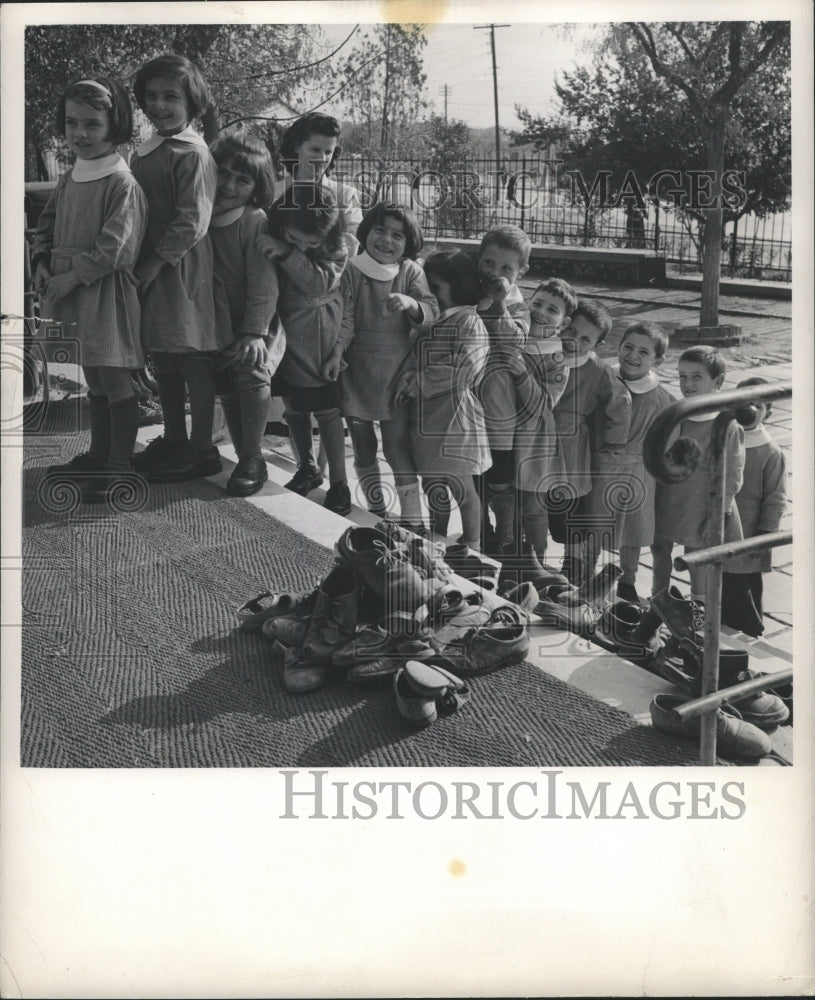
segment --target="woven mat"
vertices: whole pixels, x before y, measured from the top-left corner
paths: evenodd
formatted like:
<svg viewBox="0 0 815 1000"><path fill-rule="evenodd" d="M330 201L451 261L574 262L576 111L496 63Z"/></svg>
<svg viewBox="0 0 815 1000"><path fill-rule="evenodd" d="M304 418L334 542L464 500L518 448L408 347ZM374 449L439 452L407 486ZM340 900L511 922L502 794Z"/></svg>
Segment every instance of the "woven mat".
<svg viewBox="0 0 815 1000"><path fill-rule="evenodd" d="M472 681L472 700L459 712L418 733L405 727L389 685L361 689L334 675L320 692L296 697L284 692L266 639L237 630L234 609L263 590L298 591L310 589L332 564L332 553L207 481L151 487L143 510L120 514L86 504L70 515L50 513L37 499L45 464L85 446L81 433L50 444L48 462L34 448L24 475L22 722L22 766L55 767L513 766L688 765L696 763L696 748L655 731L525 663Z"/></svg>

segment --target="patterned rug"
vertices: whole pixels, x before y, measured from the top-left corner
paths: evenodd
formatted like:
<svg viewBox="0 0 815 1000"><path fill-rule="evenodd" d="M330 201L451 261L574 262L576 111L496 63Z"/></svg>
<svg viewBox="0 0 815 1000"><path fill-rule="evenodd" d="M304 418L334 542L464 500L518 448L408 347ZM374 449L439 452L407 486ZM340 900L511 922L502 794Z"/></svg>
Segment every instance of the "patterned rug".
<svg viewBox="0 0 815 1000"><path fill-rule="evenodd" d="M635 723L631 718L524 663L472 681L472 700L458 713L416 733L400 717L390 685L359 689L336 675L317 693L294 697L283 690L267 639L236 628L235 609L263 590L300 592L311 588L332 566L331 552L208 481L149 487L126 512L88 505L61 514L43 488L43 467L87 446L82 433L40 436L27 451L24 478L22 703L21 764L34 767L547 766L634 765L695 765L697 748Z"/></svg>

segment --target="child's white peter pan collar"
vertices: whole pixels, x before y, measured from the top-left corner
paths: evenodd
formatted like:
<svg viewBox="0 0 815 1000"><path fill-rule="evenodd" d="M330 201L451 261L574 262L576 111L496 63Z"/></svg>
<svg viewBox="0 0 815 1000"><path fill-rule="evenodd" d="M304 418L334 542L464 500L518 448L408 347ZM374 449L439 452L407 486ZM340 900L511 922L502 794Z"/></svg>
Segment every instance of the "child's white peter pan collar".
<svg viewBox="0 0 815 1000"><path fill-rule="evenodd" d="M400 269L400 263L387 264L383 264L377 261L370 256L366 250L361 253L350 258L350 264L366 276L374 280L391 281L398 276Z"/></svg>
<svg viewBox="0 0 815 1000"><path fill-rule="evenodd" d="M617 364L612 366L612 370L616 377L620 378L628 389L634 394L642 394L651 391L659 384L659 380L653 368L644 376L638 379L632 380L622 379L620 375L620 366Z"/></svg>
<svg viewBox="0 0 815 1000"><path fill-rule="evenodd" d="M772 443L772 437L762 424L759 427L745 431L744 438L745 448L755 448L768 443Z"/></svg>
<svg viewBox="0 0 815 1000"><path fill-rule="evenodd" d="M565 355L565 361L567 368L572 369L578 368L583 366L591 359L596 359L596 355L594 352L590 352L583 356L573 355Z"/></svg>
<svg viewBox="0 0 815 1000"><path fill-rule="evenodd" d="M81 183L93 181L119 172L130 173L130 167L118 153L114 152L107 156L92 160L77 160L72 169L71 176L73 181Z"/></svg>
<svg viewBox="0 0 815 1000"><path fill-rule="evenodd" d="M242 217L247 206L243 205L227 211L219 215L211 217L209 228L221 228L226 227L232 224Z"/></svg>
<svg viewBox="0 0 815 1000"><path fill-rule="evenodd" d="M189 143L207 148L207 144L201 135L198 134L189 124L184 130L171 136L165 136L155 132L146 140L137 147L135 151L136 155L143 157L149 154L157 148L167 139L171 139Z"/></svg>

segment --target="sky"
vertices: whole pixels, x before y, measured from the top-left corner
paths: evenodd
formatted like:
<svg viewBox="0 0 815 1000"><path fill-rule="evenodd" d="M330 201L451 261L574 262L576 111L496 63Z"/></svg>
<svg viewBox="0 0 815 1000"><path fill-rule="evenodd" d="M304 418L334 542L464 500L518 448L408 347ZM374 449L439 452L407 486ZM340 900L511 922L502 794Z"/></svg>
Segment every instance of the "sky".
<svg viewBox="0 0 815 1000"><path fill-rule="evenodd" d="M592 58L586 47L597 36L598 28L590 25L575 26L568 29L549 24L511 24L507 27L496 27L495 35L498 88L499 122L502 128L516 129L520 126L514 106L520 104L537 113L553 111L554 75ZM444 114L443 86L448 85L448 117L463 120L476 129L494 126L493 80L489 30L473 27L484 22L476 21L468 24L436 24L426 28L428 43L424 50L424 69L427 76L426 93L437 113ZM351 25L323 25L327 52L339 44L348 33Z"/></svg>

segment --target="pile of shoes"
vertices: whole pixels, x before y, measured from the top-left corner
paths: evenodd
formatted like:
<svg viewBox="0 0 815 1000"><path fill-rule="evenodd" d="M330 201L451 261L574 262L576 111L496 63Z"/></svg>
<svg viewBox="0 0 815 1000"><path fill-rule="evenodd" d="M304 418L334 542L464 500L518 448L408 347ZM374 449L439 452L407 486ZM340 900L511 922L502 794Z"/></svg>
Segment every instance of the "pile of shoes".
<svg viewBox="0 0 815 1000"><path fill-rule="evenodd" d="M560 574L547 571L542 572L528 581L503 592L502 596L516 603L523 609L536 616L543 625L568 630L584 637L592 637L603 614L621 571L617 565L608 563L596 575L579 586L570 585Z"/></svg>
<svg viewBox="0 0 815 1000"><path fill-rule="evenodd" d="M528 652L527 619L519 609L508 605L496 608L487 603L482 589L466 596L452 584L453 572L465 571L495 587L501 564L461 546L453 551L455 571L443 547L385 520L372 527L348 527L334 546L335 565L314 590L298 595L264 593L244 604L237 613L242 630L261 633L272 642L275 656L282 665L282 684L291 693L305 693L322 687L330 671L345 672L350 681L365 682L395 676L408 662L433 664L456 675L479 675L522 661ZM400 690L409 682L403 678Z"/></svg>

